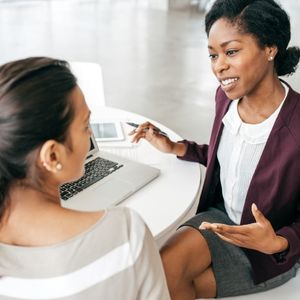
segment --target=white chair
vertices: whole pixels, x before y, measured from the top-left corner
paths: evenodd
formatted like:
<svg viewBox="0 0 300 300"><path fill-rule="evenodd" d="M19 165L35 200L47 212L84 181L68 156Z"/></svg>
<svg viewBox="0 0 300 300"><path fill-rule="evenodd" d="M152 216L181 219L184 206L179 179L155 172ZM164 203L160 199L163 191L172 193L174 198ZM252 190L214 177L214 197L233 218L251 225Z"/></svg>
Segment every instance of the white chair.
<svg viewBox="0 0 300 300"><path fill-rule="evenodd" d="M96 63L86 62L70 62L71 69L73 73L77 78L79 87L80 87L90 108L93 113L93 115L97 115L97 113L105 104L105 98L104 93L102 71L100 65Z"/></svg>

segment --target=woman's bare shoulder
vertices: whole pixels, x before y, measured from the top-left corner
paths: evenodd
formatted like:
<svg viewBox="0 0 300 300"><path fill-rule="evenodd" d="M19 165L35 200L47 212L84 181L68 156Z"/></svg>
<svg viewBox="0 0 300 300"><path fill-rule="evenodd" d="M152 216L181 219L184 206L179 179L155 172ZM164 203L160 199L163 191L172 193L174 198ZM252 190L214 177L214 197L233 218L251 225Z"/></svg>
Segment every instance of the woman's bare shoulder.
<svg viewBox="0 0 300 300"><path fill-rule="evenodd" d="M19 214L17 220L12 214L11 218L7 224L3 226L0 232L0 242L10 244L22 246L48 246L60 243L72 238L90 229L95 224L104 217L106 211L102 210L93 212L84 212L67 209L59 206L50 205L42 210L37 209L37 210L27 213Z"/></svg>

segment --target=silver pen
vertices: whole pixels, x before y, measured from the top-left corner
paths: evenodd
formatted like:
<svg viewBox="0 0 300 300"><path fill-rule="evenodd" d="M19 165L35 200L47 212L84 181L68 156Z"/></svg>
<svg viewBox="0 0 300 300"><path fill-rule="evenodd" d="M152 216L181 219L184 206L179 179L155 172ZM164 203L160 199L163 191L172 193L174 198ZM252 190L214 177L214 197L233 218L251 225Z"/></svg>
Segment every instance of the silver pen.
<svg viewBox="0 0 300 300"><path fill-rule="evenodd" d="M162 132L159 128L154 127L153 130L157 132L159 134L163 136L168 137L167 132L166 134L163 130ZM126 124L135 128L139 127L139 124L131 122L126 122ZM149 128L145 128L146 131L150 129Z"/></svg>

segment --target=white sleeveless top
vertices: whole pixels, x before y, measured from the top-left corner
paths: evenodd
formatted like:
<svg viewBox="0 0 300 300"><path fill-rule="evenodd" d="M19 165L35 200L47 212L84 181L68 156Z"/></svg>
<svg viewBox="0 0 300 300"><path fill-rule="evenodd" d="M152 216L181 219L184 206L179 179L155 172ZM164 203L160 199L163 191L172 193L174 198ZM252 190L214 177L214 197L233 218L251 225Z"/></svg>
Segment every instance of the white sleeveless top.
<svg viewBox="0 0 300 300"><path fill-rule="evenodd" d="M279 106L269 118L258 124L248 124L243 122L240 117L238 111L238 100L233 100L229 108L222 121L224 126L218 149L217 155L220 165L220 177L225 207L227 213L231 220L240 225L243 208L250 183L255 170L263 151L270 133L288 93L289 88L284 83L285 93L285 97Z"/></svg>

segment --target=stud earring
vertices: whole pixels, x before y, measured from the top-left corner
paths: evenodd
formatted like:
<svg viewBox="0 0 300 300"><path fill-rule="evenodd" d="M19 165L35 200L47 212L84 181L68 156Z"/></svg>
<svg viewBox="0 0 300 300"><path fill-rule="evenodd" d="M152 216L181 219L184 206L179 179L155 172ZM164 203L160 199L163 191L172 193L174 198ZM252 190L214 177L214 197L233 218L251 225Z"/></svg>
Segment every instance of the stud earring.
<svg viewBox="0 0 300 300"><path fill-rule="evenodd" d="M62 170L62 164L61 163L57 163L56 168L58 171Z"/></svg>
<svg viewBox="0 0 300 300"><path fill-rule="evenodd" d="M270 56L269 59L269 61L272 61L273 60L273 56Z"/></svg>

